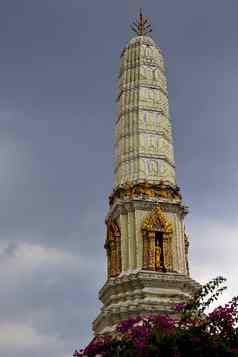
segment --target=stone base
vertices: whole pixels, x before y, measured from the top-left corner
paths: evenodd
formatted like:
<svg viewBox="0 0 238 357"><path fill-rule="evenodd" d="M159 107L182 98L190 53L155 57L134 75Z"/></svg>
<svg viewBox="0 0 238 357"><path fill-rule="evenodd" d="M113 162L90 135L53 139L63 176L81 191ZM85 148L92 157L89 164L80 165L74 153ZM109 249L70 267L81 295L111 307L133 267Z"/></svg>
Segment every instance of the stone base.
<svg viewBox="0 0 238 357"><path fill-rule="evenodd" d="M191 298L200 285L195 281L186 275L175 273L164 273L140 270L125 274L115 278L110 278L99 292L99 297L103 304L101 311L96 319L93 323L93 330L96 335L109 333L113 331L116 325L119 321L140 315L141 316L150 314L165 313L172 314L174 305L178 303L185 302Z"/></svg>

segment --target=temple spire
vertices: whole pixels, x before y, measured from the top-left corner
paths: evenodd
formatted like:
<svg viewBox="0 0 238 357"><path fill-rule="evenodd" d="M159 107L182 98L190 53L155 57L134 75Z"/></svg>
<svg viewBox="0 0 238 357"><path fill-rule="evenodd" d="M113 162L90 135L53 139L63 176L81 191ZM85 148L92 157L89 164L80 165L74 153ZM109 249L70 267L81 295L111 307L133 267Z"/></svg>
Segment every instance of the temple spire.
<svg viewBox="0 0 238 357"><path fill-rule="evenodd" d="M187 212L187 208L183 203L179 188L176 182L176 171L166 76L164 59L160 50L150 36L146 36L151 30L151 26L140 11L139 17L132 27L136 33L122 53L118 79L117 106L117 115L115 123L115 158L114 167L115 179L112 193L109 198L109 211L106 218L107 232L104 246L106 250L107 262L107 280L99 293L99 297L103 305L98 316L92 325L96 335L106 335L112 332L119 321L137 316L146 316L159 313L172 314L174 305L189 301L199 286L189 275L188 251L189 245L188 236L184 228L184 217Z"/></svg>
<svg viewBox="0 0 238 357"><path fill-rule="evenodd" d="M133 31L139 36L143 36L148 35L151 31L152 33L152 26L148 19L145 18L142 12L142 9L140 9L139 18L135 21L131 27L132 31Z"/></svg>

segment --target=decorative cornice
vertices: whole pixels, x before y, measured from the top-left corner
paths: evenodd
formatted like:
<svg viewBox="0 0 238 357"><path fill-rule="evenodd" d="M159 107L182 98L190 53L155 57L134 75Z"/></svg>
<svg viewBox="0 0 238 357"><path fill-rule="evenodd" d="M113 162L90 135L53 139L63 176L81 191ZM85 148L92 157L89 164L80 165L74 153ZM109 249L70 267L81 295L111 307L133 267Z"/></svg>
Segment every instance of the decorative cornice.
<svg viewBox="0 0 238 357"><path fill-rule="evenodd" d="M167 99L169 99L167 90L165 91L163 87L162 89L162 86L154 84L153 82L148 83L148 81L144 80L139 80L140 82L141 83L133 84L129 81L120 85L119 88L119 92L117 96L116 101L118 102L122 94L133 90L138 89L138 90L142 88L157 89L157 90L162 92ZM128 84L131 84L131 85L127 87ZM124 88L121 88L122 87Z"/></svg>
<svg viewBox="0 0 238 357"><path fill-rule="evenodd" d="M161 184L159 185L147 183L146 181L144 182L134 184L130 182L127 182L116 189L113 192L109 197L109 205L112 206L117 199L128 198L142 197L143 198L164 198L170 200L176 199L181 201L182 197L181 196L179 187L174 188L170 186Z"/></svg>
<svg viewBox="0 0 238 357"><path fill-rule="evenodd" d="M119 277L109 279L104 285L99 292L99 295L102 296L107 293L108 289L113 288L117 288L118 286L131 284L134 280L138 284L142 283L144 286L147 285L146 282L154 282L157 286L156 282L163 284L162 287L164 288L166 287L171 288L175 286L179 285L184 287L186 283L191 286L191 283L194 289L199 288L200 284L193 280L185 274L170 272L163 273L150 271L141 270L136 272L132 272L129 274L120 275Z"/></svg>
<svg viewBox="0 0 238 357"><path fill-rule="evenodd" d="M140 104L135 104L134 106L127 108L120 112L116 121L116 125L119 122L122 116L128 114L132 112L136 112L136 113L140 111L155 112L156 112L162 115L168 119L170 123L170 117L167 115L165 113L161 108L156 107L152 106L153 107L146 105L148 106L143 105L139 103Z"/></svg>
<svg viewBox="0 0 238 357"><path fill-rule="evenodd" d="M160 154L161 155L155 154L135 154L137 155L133 155L133 157L128 158L121 160L120 161L115 167L114 172L116 174L118 170L119 167L124 163L132 161L138 158L153 159L157 159L164 160L168 164L174 169L176 168L174 160L173 162L168 159L167 156Z"/></svg>
<svg viewBox="0 0 238 357"><path fill-rule="evenodd" d="M115 142L114 146L118 145L119 141L124 138L129 138L129 137L141 134L147 134L160 136L164 138L169 144L173 144L172 135L166 135L166 129L158 129L160 130L152 129L138 129L131 133L131 132L124 134L120 134ZM151 155L151 153L147 154L150 155ZM134 154L133 156L135 156ZM146 157L146 154L145 155Z"/></svg>
<svg viewBox="0 0 238 357"><path fill-rule="evenodd" d="M145 65L154 69L159 69L164 76L166 75L165 69L162 66L155 62L156 63L149 63L147 62L143 63L141 59L138 59L136 63L137 64L123 63L122 63L120 68L118 76L118 81L124 73L124 71L131 70L131 69L135 69L137 67L141 67L141 65Z"/></svg>

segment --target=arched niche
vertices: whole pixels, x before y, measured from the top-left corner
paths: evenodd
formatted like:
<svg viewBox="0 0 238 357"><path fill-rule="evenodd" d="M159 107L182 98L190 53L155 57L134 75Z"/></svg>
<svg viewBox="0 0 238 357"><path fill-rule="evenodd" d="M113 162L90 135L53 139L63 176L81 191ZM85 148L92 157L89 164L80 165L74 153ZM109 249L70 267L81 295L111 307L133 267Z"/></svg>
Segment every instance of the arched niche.
<svg viewBox="0 0 238 357"><path fill-rule="evenodd" d="M104 246L107 252L107 262L108 278L118 276L121 272L121 237L120 230L117 224L112 218L111 216L106 220L107 230L107 235L106 239L105 246Z"/></svg>
<svg viewBox="0 0 238 357"><path fill-rule="evenodd" d="M142 227L143 239L143 269L155 271L159 271L166 272L173 271L172 260L172 237L173 231L172 224L168 220L166 216L161 209L158 203L152 210L149 215L145 217Z"/></svg>

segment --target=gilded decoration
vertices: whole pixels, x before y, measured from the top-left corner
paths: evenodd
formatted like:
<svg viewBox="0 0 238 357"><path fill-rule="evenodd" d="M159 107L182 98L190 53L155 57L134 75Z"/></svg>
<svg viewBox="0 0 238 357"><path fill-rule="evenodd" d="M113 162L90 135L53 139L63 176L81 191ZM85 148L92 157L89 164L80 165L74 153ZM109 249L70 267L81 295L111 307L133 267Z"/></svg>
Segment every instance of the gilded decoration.
<svg viewBox="0 0 238 357"><path fill-rule="evenodd" d="M157 271L161 270L162 266L161 257L161 248L158 243L155 247L155 268Z"/></svg>
<svg viewBox="0 0 238 357"><path fill-rule="evenodd" d="M161 209L159 204L157 204L149 215L145 217L142 227L144 248L143 258L144 256L143 268L148 270L161 271L165 272L172 271L172 251L171 242L173 230L172 225L168 220L166 216Z"/></svg>
<svg viewBox="0 0 238 357"><path fill-rule="evenodd" d="M184 227L184 241L185 251L185 255L186 267L188 275L189 275L189 266L188 257L189 245L190 245L189 241L189 237L187 233L186 234L185 225Z"/></svg>
<svg viewBox="0 0 238 357"><path fill-rule="evenodd" d="M167 234L172 234L173 228L172 230L172 225L167 219L165 215L161 209L159 204L157 204L153 209L151 213L145 218L142 228L143 230L152 231L159 231L163 232Z"/></svg>
<svg viewBox="0 0 238 357"><path fill-rule="evenodd" d="M109 202L110 206L113 205L116 200L126 197L127 198L141 197L146 198L160 198L172 200L176 199L177 200L181 200L180 190L178 187L174 188L163 184L158 185L148 183L147 181L141 183L135 184L129 181L122 185L112 191L114 192L109 196Z"/></svg>
<svg viewBox="0 0 238 357"><path fill-rule="evenodd" d="M105 248L107 252L108 275L109 278L118 276L121 272L121 237L120 230L117 224L112 218L111 216L106 220L107 230L107 236L105 244Z"/></svg>

